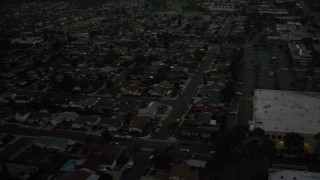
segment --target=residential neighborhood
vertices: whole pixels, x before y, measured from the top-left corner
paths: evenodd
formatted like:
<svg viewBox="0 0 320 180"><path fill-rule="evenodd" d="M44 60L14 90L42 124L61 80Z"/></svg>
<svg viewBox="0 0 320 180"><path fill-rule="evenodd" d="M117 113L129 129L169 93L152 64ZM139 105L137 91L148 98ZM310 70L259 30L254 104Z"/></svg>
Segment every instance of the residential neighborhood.
<svg viewBox="0 0 320 180"><path fill-rule="evenodd" d="M66 1L62 0L4 0L0 5L0 72L0 179L7 180L112 180L241 180L320 179L320 19L320 4L314 0L122 0L95 0L91 1L77 0Z"/></svg>

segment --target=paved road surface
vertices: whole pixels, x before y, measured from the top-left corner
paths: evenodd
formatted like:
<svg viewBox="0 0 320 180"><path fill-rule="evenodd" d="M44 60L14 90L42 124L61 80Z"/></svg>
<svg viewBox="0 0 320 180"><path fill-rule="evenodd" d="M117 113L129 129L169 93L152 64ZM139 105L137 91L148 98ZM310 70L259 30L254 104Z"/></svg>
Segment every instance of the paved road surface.
<svg viewBox="0 0 320 180"><path fill-rule="evenodd" d="M163 124L162 128L159 132L154 134L152 138L155 139L168 139L170 132L167 128L167 125L172 122L178 119L182 116L183 112L187 107L187 106L191 101L195 93L194 91L201 82L203 77L203 72L209 68L212 64L215 57L216 51L220 49L219 45L213 45L215 46L211 46L211 48L208 52L207 56L205 57L203 62L198 69L198 73L195 73L193 78L185 89L182 95L175 100L162 101L163 103L170 104L173 108L167 119Z"/></svg>

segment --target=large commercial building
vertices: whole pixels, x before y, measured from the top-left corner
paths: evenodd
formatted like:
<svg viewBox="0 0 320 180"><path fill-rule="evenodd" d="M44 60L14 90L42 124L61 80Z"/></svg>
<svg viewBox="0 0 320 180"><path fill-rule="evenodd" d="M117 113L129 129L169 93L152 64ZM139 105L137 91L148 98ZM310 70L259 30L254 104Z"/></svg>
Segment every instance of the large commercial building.
<svg viewBox="0 0 320 180"><path fill-rule="evenodd" d="M315 150L315 142L313 138L314 135L320 132L320 93L302 92L288 91L274 90L256 89L254 93L254 108L253 121L250 122L250 129L259 128L263 129L268 137L276 142L279 149L283 143L283 137L288 133L293 132L298 133L305 138L305 149L313 153Z"/></svg>
<svg viewBox="0 0 320 180"><path fill-rule="evenodd" d="M309 172L307 168L308 167L300 166L284 165L278 164L274 164L272 169L271 167L269 170L268 176L268 180L313 180L320 179L320 173L314 172Z"/></svg>

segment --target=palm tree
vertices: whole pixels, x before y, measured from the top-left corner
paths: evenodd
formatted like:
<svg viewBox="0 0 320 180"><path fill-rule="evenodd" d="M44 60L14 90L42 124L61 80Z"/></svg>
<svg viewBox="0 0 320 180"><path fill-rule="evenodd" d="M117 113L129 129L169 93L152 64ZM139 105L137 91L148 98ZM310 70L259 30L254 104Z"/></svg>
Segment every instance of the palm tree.
<svg viewBox="0 0 320 180"><path fill-rule="evenodd" d="M284 143L286 147L290 150L297 151L295 152L303 150L304 144L304 137L303 137L298 133L290 132L292 133L287 133L284 137Z"/></svg>
<svg viewBox="0 0 320 180"><path fill-rule="evenodd" d="M315 134L313 138L318 141L319 144L320 142L320 132L316 133L318 134Z"/></svg>

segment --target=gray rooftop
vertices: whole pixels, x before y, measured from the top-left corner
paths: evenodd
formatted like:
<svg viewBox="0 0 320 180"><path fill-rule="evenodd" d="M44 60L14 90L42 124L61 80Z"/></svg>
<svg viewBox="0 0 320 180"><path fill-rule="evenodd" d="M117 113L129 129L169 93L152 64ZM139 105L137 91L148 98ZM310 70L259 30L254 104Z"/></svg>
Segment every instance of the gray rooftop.
<svg viewBox="0 0 320 180"><path fill-rule="evenodd" d="M287 170L279 169L270 169L269 172L269 179L272 180L294 180L296 177L296 180L315 180L320 179L320 173L311 172L305 171Z"/></svg>
<svg viewBox="0 0 320 180"><path fill-rule="evenodd" d="M268 90L256 89L254 97L254 126L259 127L266 131L283 132L294 132L304 134L315 134L319 132L320 128L320 93L302 92L286 91L272 90Z"/></svg>

